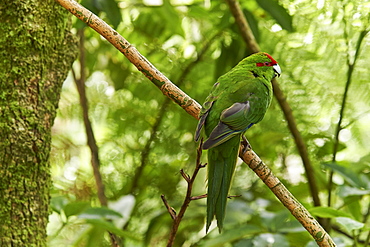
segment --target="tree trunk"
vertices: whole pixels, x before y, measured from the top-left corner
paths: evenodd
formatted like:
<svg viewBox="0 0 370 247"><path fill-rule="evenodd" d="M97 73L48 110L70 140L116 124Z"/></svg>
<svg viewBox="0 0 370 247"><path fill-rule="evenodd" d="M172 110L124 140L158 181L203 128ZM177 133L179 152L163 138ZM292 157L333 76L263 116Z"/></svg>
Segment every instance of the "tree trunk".
<svg viewBox="0 0 370 247"><path fill-rule="evenodd" d="M67 29L67 21L68 13L52 0L1 0L0 5L0 129L0 246L46 246L46 226L48 221L49 207L49 193L51 182L48 159L50 151L51 137L51 128L55 117L62 84L76 55L76 43Z"/></svg>

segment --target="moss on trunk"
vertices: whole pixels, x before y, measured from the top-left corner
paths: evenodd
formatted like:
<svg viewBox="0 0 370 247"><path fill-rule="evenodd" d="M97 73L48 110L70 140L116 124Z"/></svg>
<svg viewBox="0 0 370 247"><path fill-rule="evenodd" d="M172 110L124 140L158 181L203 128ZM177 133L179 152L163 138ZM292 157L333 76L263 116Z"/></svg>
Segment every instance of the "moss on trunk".
<svg viewBox="0 0 370 247"><path fill-rule="evenodd" d="M49 191L51 182L48 159L50 151L51 137L51 127L55 117L62 84L76 55L76 43L70 33L66 30L68 13L52 0L7 0L0 2L0 103L0 219L0 246L46 246L46 228L49 211Z"/></svg>

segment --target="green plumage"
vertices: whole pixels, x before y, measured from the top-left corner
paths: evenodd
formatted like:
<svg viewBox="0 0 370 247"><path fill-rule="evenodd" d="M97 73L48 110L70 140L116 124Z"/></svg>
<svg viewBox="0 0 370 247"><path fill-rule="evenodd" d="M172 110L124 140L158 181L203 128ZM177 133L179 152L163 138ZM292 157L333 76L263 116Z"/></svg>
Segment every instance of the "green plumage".
<svg viewBox="0 0 370 247"><path fill-rule="evenodd" d="M215 215L220 232L222 230L226 207L227 198L238 155L242 135L248 128L262 120L271 102L272 96L272 88L271 81L276 74L280 74L280 69L276 62L271 56L266 53L256 53L244 59L230 71L224 75L220 77L203 105L200 114L200 118L194 139L199 140L201 130L204 126L206 138L207 138L203 145L203 149L209 149L208 154L208 178L207 213L207 221L206 226L207 232Z"/></svg>

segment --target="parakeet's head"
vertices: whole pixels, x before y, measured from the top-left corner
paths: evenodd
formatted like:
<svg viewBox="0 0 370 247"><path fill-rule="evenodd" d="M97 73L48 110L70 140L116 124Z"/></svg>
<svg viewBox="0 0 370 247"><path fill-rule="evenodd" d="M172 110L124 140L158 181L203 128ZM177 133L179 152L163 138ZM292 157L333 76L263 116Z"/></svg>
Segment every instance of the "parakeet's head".
<svg viewBox="0 0 370 247"><path fill-rule="evenodd" d="M276 76L280 76L281 72L281 69L276 60L271 57L272 56L267 53L263 52L259 52L251 55L244 59L241 63L243 63L249 67L255 68L255 70L256 74L263 73L273 73L272 78Z"/></svg>
<svg viewBox="0 0 370 247"><path fill-rule="evenodd" d="M262 53L261 56L262 56L264 61L262 62L257 62L256 65L257 67L261 67L268 66L266 67L272 66L275 73L275 76L280 76L281 72L281 69L277 62L267 53ZM261 53L256 53L259 54Z"/></svg>

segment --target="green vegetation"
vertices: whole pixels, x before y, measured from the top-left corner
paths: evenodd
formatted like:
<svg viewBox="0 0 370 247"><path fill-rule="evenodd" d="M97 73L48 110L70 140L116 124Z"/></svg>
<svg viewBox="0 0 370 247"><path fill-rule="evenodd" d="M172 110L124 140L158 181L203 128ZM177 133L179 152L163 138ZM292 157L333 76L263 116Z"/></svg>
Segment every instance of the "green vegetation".
<svg viewBox="0 0 370 247"><path fill-rule="evenodd" d="M186 183L179 170L192 174L196 164L196 143L192 140L197 121L170 101L119 52L95 32L73 17L75 34L81 37L80 52L82 58L73 65L73 73L64 84L53 131L51 167L54 184L51 201L52 212L48 229L50 246L106 246L111 246L107 230L121 237L125 246L165 246L173 222L161 199L163 193L171 207L179 211L186 193ZM370 3L363 1L301 1L243 0L241 6L261 50L269 53L278 61L283 72L278 81L293 112L297 126L307 147L320 206L313 199L298 150L278 102L274 99L263 121L249 130L246 135L254 150L293 194L313 215L318 217L338 246L366 246L370 241L368 217L370 213L370 156L368 127L370 122L370 72L367 55L370 51L369 28ZM250 53L241 36L226 2L220 1L112 1L85 1L80 3L93 11L110 24L164 74L192 98L202 103L218 77ZM182 219L174 246L316 246L312 238L263 183L245 164L238 163L230 194L242 196L229 199L222 235L216 229L205 235L206 199L193 200ZM89 116L99 150L100 170L110 210L100 205L90 157L79 94L73 80L85 77ZM206 169L201 169L194 183L192 196L206 194ZM104 6L92 3L104 2Z"/></svg>

